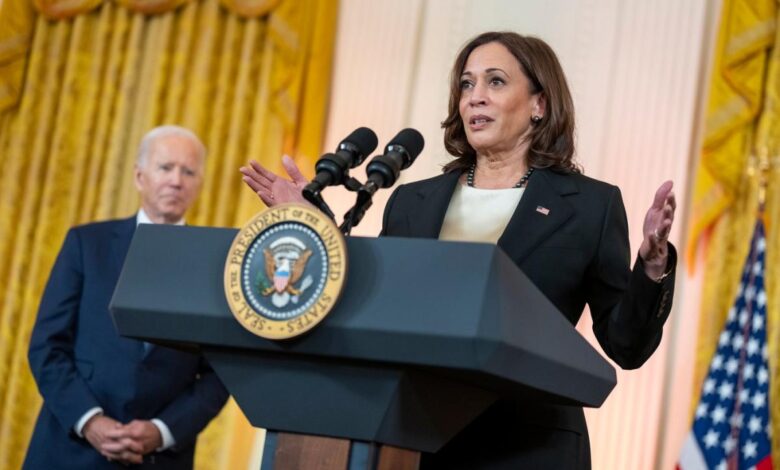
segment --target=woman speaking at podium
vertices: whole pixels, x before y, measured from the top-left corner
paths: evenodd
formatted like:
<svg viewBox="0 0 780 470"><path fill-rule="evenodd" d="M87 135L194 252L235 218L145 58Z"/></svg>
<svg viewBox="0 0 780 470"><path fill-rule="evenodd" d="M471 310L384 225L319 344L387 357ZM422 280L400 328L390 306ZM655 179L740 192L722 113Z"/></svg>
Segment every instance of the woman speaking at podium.
<svg viewBox="0 0 780 470"><path fill-rule="evenodd" d="M671 181L658 187L641 229L644 237L632 270L627 221L619 188L584 176L574 160L574 110L571 95L559 61L550 47L540 39L509 32L486 32L469 41L457 56L452 70L448 114L443 124L446 150L455 157L439 176L398 187L387 202L383 222L382 235L497 243L570 321L576 324L587 302L592 315L594 332L604 352L623 369L639 368L660 344L663 325L671 309L676 261L675 249L667 240L676 207ZM583 411L580 407L528 404L506 400L498 402L436 454L423 454L421 467L455 469L590 468L589 440ZM243 179L267 205L303 200L299 191L307 182L289 158L283 163L292 181L272 173L255 162L242 169Z"/></svg>

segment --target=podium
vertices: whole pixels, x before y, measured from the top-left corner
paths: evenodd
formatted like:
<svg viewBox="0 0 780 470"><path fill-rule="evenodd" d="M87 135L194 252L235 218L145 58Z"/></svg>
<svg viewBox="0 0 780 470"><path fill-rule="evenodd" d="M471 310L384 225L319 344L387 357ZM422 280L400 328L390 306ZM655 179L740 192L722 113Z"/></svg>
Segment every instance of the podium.
<svg viewBox="0 0 780 470"><path fill-rule="evenodd" d="M504 398L593 407L601 405L616 383L615 370L593 349L497 245L402 238L347 238L349 268L343 293L333 311L314 330L290 340L274 341L257 337L242 327L230 312L223 289L224 264L236 229L140 225L132 242L110 306L119 334L166 346L202 352L252 425L269 429L262 468L306 468L306 458L317 462L317 468L416 468L420 452L435 452L497 400Z"/></svg>

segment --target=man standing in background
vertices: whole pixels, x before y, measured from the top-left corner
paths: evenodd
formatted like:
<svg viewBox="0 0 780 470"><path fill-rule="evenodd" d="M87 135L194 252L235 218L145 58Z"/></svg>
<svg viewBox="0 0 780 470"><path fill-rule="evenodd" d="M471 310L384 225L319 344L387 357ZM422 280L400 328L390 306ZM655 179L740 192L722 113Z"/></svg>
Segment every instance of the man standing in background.
<svg viewBox="0 0 780 470"><path fill-rule="evenodd" d="M44 400L27 453L24 469L84 468L119 468L128 464L141 464L145 467L171 469L192 469L196 436L224 406L228 394L213 371L200 356L121 337L116 332L108 307L135 229L138 223L184 224L184 214L196 199L202 184L206 150L200 140L189 130L175 126L163 126L151 130L141 141L135 166L135 183L141 197L141 209L131 218L89 224L73 228L69 231L53 268L41 301L30 343L29 358L31 369Z"/></svg>

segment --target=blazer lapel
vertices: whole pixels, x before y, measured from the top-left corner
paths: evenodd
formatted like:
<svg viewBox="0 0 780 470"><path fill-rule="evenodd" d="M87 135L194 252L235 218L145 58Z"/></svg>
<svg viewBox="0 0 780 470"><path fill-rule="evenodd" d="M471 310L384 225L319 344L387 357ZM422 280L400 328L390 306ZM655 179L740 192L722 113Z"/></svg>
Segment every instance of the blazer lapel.
<svg viewBox="0 0 780 470"><path fill-rule="evenodd" d="M111 250L113 273L115 271L117 280L123 266L125 258L129 249L129 246L136 228L136 216L119 221L113 232L113 237L111 243Z"/></svg>
<svg viewBox="0 0 780 470"><path fill-rule="evenodd" d="M133 217L119 221L113 231L111 242L110 251L112 271L117 283L137 225L137 220L135 215ZM146 352L142 341L131 340L134 345L132 350L136 361L143 360Z"/></svg>
<svg viewBox="0 0 780 470"><path fill-rule="evenodd" d="M410 233L412 236L426 238L438 238L446 212L460 176L459 172L451 172L442 175L431 181L431 184L420 187L417 191L420 202L415 209L407 214Z"/></svg>
<svg viewBox="0 0 780 470"><path fill-rule="evenodd" d="M498 241L498 245L518 264L539 244L573 215L573 210L562 196L579 192L576 186L571 180L546 169L536 170L530 179L526 189L504 232Z"/></svg>

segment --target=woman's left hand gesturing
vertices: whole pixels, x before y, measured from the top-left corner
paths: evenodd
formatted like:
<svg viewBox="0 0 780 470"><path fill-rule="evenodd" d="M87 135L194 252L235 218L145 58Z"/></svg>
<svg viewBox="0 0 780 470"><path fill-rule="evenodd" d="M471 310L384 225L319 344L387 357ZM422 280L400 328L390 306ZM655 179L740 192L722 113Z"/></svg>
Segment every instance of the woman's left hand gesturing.
<svg viewBox="0 0 780 470"><path fill-rule="evenodd" d="M644 239L640 247L639 252L644 264L646 274L652 279L659 279L666 271L668 252L668 245L667 240L673 223L676 204L674 193L672 189L673 181L666 181L656 191L653 202L645 217L643 228Z"/></svg>

